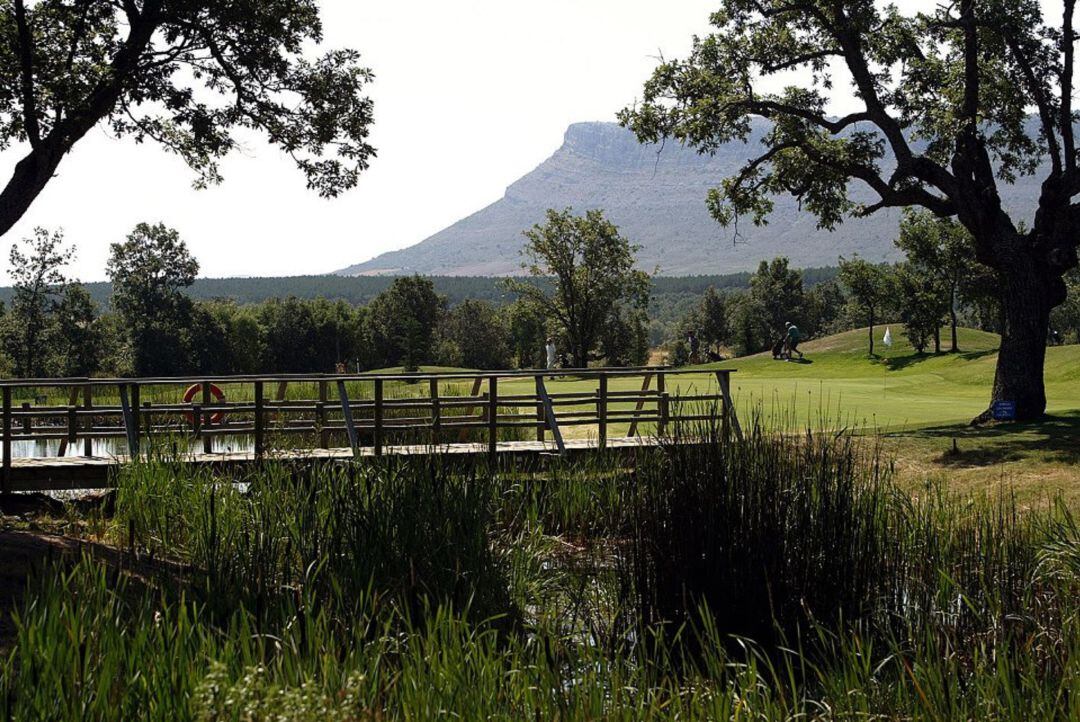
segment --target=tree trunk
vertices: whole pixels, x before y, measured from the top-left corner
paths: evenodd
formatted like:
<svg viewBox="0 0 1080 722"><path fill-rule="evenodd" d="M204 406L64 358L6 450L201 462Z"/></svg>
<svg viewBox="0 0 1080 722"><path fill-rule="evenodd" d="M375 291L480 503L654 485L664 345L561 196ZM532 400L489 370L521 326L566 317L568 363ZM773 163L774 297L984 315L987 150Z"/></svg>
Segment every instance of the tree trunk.
<svg viewBox="0 0 1080 722"><path fill-rule="evenodd" d="M54 174L63 155L62 151L46 144L33 150L16 164L14 171L8 183L0 193L0 236L4 235L20 220Z"/></svg>
<svg viewBox="0 0 1080 722"><path fill-rule="evenodd" d="M1044 367L1049 316L1053 304L1050 294L1054 284L1041 273L1037 261L1026 254L1022 254L1006 266L1002 272L1003 284L1000 295L1002 320L1001 342L990 405L1000 401L1014 403L1017 420L1039 419L1045 413L1046 401L1044 382ZM991 408L974 420L978 422L992 419Z"/></svg>
<svg viewBox="0 0 1080 722"><path fill-rule="evenodd" d="M869 315L869 356L872 357L874 356L874 324L875 320L873 311L871 311Z"/></svg>
<svg viewBox="0 0 1080 722"><path fill-rule="evenodd" d="M950 353L956 353L959 351L957 334L958 322L956 310L956 291L954 287L951 293L950 302L950 320L951 342Z"/></svg>
<svg viewBox="0 0 1080 722"><path fill-rule="evenodd" d="M934 331L934 351L935 355L940 354L941 352L941 338L940 327L936 327Z"/></svg>

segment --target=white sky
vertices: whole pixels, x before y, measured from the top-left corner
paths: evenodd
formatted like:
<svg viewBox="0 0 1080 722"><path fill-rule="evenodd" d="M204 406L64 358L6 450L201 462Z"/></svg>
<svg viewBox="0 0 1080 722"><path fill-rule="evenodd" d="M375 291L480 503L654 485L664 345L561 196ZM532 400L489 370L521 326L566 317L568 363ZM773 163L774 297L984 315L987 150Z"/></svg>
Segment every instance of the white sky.
<svg viewBox="0 0 1080 722"><path fill-rule="evenodd" d="M305 188L303 174L272 148L256 140L223 162L224 184L202 191L191 190L192 175L181 161L151 145L113 140L98 128L78 144L23 220L0 240L0 283L7 283L7 247L37 226L60 227L79 250L72 274L84 280L103 280L109 242L121 240L138 221L161 221L178 229L201 265L202 276L291 275L328 272L416 242L499 198L507 185L535 167L560 145L565 128L574 121L613 120L615 112L638 97L658 55L685 55L693 34L706 32L715 0L371 0L322 0L327 47L354 47L377 75L369 90L377 105L372 140L379 153L357 187L335 200L323 200ZM0 154L0 182L5 182L20 153L14 148Z"/></svg>
<svg viewBox="0 0 1080 722"><path fill-rule="evenodd" d="M79 250L71 273L85 281L103 280L109 242L121 240L138 221L163 222L178 229L201 264L201 276L279 276L329 272L414 243L500 198L506 186L532 169L558 148L567 125L577 121L613 120L616 112L636 99L659 56L684 57L694 34L708 33L708 16L719 4L713 0L322 0L327 47L353 47L377 75L369 90L376 104L372 141L379 153L357 187L335 200L324 200L305 188L303 175L275 150L256 139L223 162L224 184L200 192L190 188L193 175L180 160L155 147L110 139L100 128L91 132L62 163L58 173L20 223L0 240L0 283L8 283L7 247L39 226L62 229ZM5 183L21 148L0 153L0 183ZM938 0L894 0L905 11L931 8ZM1062 0L1041 0L1047 18L1060 18ZM839 86L833 112L847 112L850 96Z"/></svg>

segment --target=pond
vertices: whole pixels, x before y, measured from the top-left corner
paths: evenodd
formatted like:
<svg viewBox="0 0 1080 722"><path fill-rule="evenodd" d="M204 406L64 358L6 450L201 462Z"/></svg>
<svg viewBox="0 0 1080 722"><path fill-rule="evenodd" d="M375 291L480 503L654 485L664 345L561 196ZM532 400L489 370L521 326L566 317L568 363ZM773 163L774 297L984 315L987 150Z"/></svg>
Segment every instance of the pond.
<svg viewBox="0 0 1080 722"><path fill-rule="evenodd" d="M61 439L37 439L37 440L12 441L12 458L56 458L59 454ZM236 452L252 452L254 448L254 439L249 436L238 435L225 437L211 437L211 451L215 453ZM92 456L101 457L125 455L129 452L126 440L122 438L92 439ZM83 455L84 441L80 439L73 444L68 444L64 457L77 457ZM186 440L188 453L203 452L203 442L199 440ZM185 443L179 439L175 439L175 443Z"/></svg>

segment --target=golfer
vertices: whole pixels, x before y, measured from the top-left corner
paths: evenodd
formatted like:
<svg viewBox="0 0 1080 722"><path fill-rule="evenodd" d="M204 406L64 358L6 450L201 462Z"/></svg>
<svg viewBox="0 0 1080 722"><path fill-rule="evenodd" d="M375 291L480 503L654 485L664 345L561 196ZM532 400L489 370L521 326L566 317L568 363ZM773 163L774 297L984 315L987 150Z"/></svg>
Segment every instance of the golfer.
<svg viewBox="0 0 1080 722"><path fill-rule="evenodd" d="M546 341L545 352L546 350L546 368L550 371L555 369L557 361L557 351L553 337L548 337ZM549 378L553 379L556 377L552 376Z"/></svg>
<svg viewBox="0 0 1080 722"><path fill-rule="evenodd" d="M801 339L801 334L798 328L792 322L786 322L786 351L787 359L791 361L792 353L797 353L801 360L804 354L798 350L798 345Z"/></svg>

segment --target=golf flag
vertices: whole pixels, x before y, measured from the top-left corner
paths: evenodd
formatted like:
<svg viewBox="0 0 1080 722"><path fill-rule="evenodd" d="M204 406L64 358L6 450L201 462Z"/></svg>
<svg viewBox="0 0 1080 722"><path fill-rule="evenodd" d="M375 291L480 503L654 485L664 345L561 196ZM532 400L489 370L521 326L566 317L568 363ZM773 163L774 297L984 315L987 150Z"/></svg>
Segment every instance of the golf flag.
<svg viewBox="0 0 1080 722"><path fill-rule="evenodd" d="M892 339L891 328L887 327L883 337L883 344L887 347L891 348L892 344Z"/></svg>

